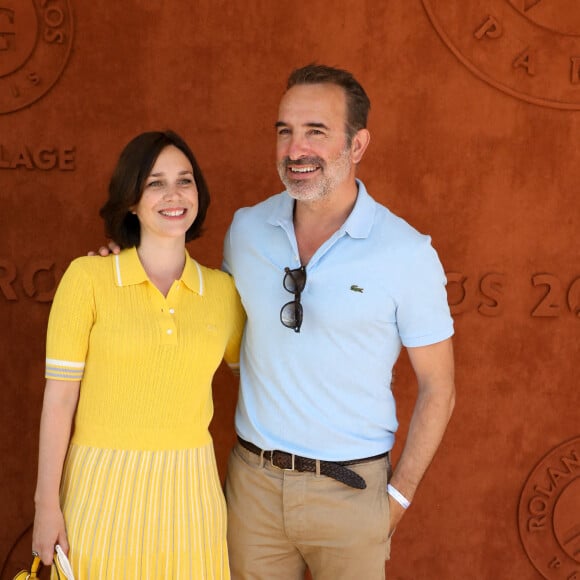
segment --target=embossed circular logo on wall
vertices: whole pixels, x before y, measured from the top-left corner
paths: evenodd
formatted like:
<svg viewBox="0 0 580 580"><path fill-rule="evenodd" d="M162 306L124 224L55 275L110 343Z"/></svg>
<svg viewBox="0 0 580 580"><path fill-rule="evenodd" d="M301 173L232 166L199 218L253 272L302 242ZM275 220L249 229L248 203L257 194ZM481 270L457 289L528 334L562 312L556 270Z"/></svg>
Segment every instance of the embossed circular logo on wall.
<svg viewBox="0 0 580 580"><path fill-rule="evenodd" d="M445 43L462 63L475 74L493 87L522 100L539 105L561 109L580 110L580 11L577 0L423 0L423 4L431 22Z"/></svg>
<svg viewBox="0 0 580 580"><path fill-rule="evenodd" d="M0 113L9 113L23 108L36 101L46 94L59 78L68 60L72 44L73 32L72 15L69 0L0 0Z"/></svg>
<svg viewBox="0 0 580 580"><path fill-rule="evenodd" d="M580 580L580 436L564 443L551 451L539 462L530 475L524 487L520 498L518 515L520 536L525 550L534 567L548 580Z"/></svg>

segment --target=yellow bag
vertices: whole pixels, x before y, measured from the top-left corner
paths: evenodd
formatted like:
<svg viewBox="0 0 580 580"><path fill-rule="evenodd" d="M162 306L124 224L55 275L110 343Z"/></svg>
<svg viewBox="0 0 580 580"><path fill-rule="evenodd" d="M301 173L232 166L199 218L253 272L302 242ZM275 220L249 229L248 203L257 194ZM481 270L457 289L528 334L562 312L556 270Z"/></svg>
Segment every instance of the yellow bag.
<svg viewBox="0 0 580 580"><path fill-rule="evenodd" d="M53 559L53 567L59 580L74 580L74 577L70 563L68 559L59 545L55 545L55 555ZM38 554L33 551L33 560L29 570L25 569L20 571L14 576L13 580L38 580L38 573L42 563Z"/></svg>

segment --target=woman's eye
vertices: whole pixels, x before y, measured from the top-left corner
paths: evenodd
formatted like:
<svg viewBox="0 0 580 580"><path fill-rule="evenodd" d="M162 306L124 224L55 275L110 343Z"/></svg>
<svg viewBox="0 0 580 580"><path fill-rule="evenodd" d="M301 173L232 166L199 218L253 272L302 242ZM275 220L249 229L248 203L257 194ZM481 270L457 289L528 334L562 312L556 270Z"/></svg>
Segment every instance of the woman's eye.
<svg viewBox="0 0 580 580"><path fill-rule="evenodd" d="M158 180L154 180L156 181L152 181L147 184L147 187L160 187L162 184L162 182Z"/></svg>

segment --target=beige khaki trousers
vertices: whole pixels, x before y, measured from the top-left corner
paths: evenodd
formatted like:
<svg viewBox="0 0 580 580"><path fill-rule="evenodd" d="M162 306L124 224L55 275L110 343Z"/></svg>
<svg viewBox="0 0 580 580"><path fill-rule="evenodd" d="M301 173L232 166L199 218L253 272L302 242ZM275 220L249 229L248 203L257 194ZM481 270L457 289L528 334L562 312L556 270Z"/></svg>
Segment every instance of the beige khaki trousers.
<svg viewBox="0 0 580 580"><path fill-rule="evenodd" d="M387 457L375 461L349 466L366 480L367 487L363 490L355 489L322 475L281 470L237 444L230 454L226 484L226 497L228 508L228 543L232 580L303 580L307 565L314 580L385 580L385 560L389 558L390 542L388 538L389 520L389 507L386 489L390 465Z"/></svg>

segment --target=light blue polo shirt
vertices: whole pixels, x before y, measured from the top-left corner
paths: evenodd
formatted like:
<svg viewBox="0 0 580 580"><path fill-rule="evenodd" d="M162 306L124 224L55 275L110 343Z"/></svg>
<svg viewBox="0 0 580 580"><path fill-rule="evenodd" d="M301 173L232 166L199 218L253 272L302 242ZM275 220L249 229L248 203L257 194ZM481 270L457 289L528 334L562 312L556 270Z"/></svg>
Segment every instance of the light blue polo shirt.
<svg viewBox="0 0 580 580"><path fill-rule="evenodd" d="M370 197L363 183L357 180L359 190L356 204L343 226L319 248L306 266L307 280L301 298L304 314L300 333L280 324L280 307L294 298L282 285L285 267L296 268L301 266L292 220L294 201L285 191L255 206L238 210L227 234L224 249L224 269L233 275L248 317L241 352L241 384L235 419L237 434L263 449L277 449L312 458L339 461L376 455L392 449L397 425L395 401L391 389L392 370L403 345L410 347L429 345L449 338L453 333L453 323L448 307L443 269L429 237L421 234Z"/></svg>

